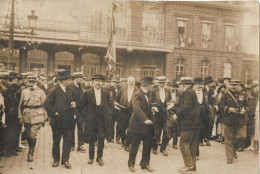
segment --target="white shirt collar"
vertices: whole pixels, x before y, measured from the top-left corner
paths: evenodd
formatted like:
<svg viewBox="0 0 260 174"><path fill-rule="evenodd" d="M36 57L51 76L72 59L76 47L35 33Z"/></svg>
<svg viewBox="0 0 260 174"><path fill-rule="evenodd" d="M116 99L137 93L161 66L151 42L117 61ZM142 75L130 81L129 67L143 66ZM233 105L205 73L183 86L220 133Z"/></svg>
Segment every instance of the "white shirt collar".
<svg viewBox="0 0 260 174"><path fill-rule="evenodd" d="M101 88L99 89L94 88L94 91L98 93L99 92L101 92Z"/></svg>
<svg viewBox="0 0 260 174"><path fill-rule="evenodd" d="M142 86L141 89L144 93L148 93L147 89L146 91Z"/></svg>
<svg viewBox="0 0 260 174"><path fill-rule="evenodd" d="M74 81L73 81L75 86L78 88L79 88L79 85Z"/></svg>
<svg viewBox="0 0 260 174"><path fill-rule="evenodd" d="M60 83L61 84L59 84L63 91L66 92L66 87Z"/></svg>

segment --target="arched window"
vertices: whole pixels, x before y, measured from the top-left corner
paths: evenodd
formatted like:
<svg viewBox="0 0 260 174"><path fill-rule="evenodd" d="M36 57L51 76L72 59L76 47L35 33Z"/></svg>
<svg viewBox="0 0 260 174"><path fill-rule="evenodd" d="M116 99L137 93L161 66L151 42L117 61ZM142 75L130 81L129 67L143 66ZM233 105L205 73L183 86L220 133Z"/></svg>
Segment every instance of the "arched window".
<svg viewBox="0 0 260 174"><path fill-rule="evenodd" d="M176 68L176 79L180 79L178 78L181 77L185 75L185 68L186 60L182 58L178 58L180 59L177 59Z"/></svg>
<svg viewBox="0 0 260 174"><path fill-rule="evenodd" d="M204 78L208 76L209 74L209 61L207 60L202 60L201 62L200 73L200 77Z"/></svg>

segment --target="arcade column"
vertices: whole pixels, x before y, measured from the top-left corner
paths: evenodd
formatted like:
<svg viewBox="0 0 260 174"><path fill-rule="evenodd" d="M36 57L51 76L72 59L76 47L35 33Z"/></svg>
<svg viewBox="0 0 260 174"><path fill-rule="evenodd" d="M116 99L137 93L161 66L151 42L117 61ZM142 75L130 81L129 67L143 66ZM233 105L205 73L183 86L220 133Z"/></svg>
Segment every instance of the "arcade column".
<svg viewBox="0 0 260 174"><path fill-rule="evenodd" d="M76 53L74 53L74 72L81 72L82 58L82 53L78 52Z"/></svg>
<svg viewBox="0 0 260 174"><path fill-rule="evenodd" d="M55 53L54 51L50 51L48 52L47 65L47 76L50 77L54 75L55 75Z"/></svg>
<svg viewBox="0 0 260 174"><path fill-rule="evenodd" d="M27 65L28 55L28 51L23 49L20 49L19 52L19 73L22 73L27 72Z"/></svg>

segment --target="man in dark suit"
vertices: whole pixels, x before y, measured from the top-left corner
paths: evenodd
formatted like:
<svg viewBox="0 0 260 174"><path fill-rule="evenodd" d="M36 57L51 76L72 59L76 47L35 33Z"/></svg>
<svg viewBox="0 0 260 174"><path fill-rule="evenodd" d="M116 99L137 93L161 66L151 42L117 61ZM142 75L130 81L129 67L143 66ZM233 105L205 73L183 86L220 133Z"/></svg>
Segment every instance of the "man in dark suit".
<svg viewBox="0 0 260 174"><path fill-rule="evenodd" d="M199 112L198 105L197 96L195 92L191 87L190 89L192 82L192 78L181 79L181 84L180 84L183 92L180 98L180 103L179 110L177 114L178 119L180 124L181 133L180 138L180 148L183 158L185 166L177 171L181 172L192 171L196 171L196 148L198 143L200 132L200 128L202 127Z"/></svg>
<svg viewBox="0 0 260 174"><path fill-rule="evenodd" d="M201 118L202 124L202 129L200 132L200 137L199 141L201 146L203 146L203 139L207 137L208 126L210 123L209 114L208 101L207 94L204 90L203 92L203 85L202 78L200 77L196 77L195 79L194 77L193 88L197 96L198 102L199 113ZM199 154L199 145L198 143L196 154L198 160ZM209 143L208 145L210 145Z"/></svg>
<svg viewBox="0 0 260 174"><path fill-rule="evenodd" d="M158 136L155 140L154 138L153 147L153 153L156 154L157 154L158 144L160 141L162 131L163 129L163 135L162 142L160 150L160 152L162 152L164 156L168 156L168 154L166 151L166 147L168 142L167 139L166 129L167 111L167 104L171 99L170 91L169 90L165 88L166 78L165 76L159 76L158 79L158 88L153 89L150 95L150 99L149 99L151 104L154 105L155 113L155 122L157 123L153 123L158 125Z"/></svg>
<svg viewBox="0 0 260 174"><path fill-rule="evenodd" d="M151 120L151 115L152 115L150 102L149 101L149 92L151 91L153 83L153 77L149 76L145 76L142 81L141 84L141 88L136 92L135 93L132 100L133 110L130 120L128 132L130 132L133 139L132 141L130 150L129 155L128 165L129 169L131 172L135 172L135 168L134 168L136 157L141 141L143 141L143 147L142 158L140 164L140 165L142 169L146 169L151 172L152 170L149 165L150 161L150 156L152 144L153 132L153 123Z"/></svg>
<svg viewBox="0 0 260 174"><path fill-rule="evenodd" d="M111 131L112 135L112 143L114 138L115 132L115 124L117 121L116 130L116 141L119 145L120 143L120 136L118 130L119 130L118 125L118 116L119 112L118 110L113 108L112 111L112 129L111 127L112 133ZM117 75L113 76L113 77L111 81L111 83L112 81L110 90L112 93L112 100L114 104L116 97L116 96L120 89L120 77Z"/></svg>
<svg viewBox="0 0 260 174"><path fill-rule="evenodd" d="M87 135L86 135L89 142L89 159L88 164L93 164L95 149L95 142L97 142L97 155L96 162L101 166L105 165L102 159L103 156L104 142L105 135L107 135L106 132L109 124L105 124L111 119L108 118L111 113L111 108L110 97L109 92L102 87L104 76L100 74L95 74L92 78L94 88L92 88L84 92L83 96L81 97L80 101L82 108L86 109L86 123Z"/></svg>
<svg viewBox="0 0 260 174"><path fill-rule="evenodd" d="M60 159L60 143L62 135L63 137L63 144L61 164L65 165L65 167L70 169L72 167L69 163L70 150L71 146L72 134L72 124L74 120L73 114L73 110L76 106L75 102L72 102L72 96L71 91L67 88L71 82L71 77L69 71L61 71L63 72L58 72L60 84L53 88L47 96L43 106L47 112L50 119L50 123L52 130L53 138L52 155L54 159L53 167L58 167Z"/></svg>
<svg viewBox="0 0 260 174"><path fill-rule="evenodd" d="M129 151L129 146L131 143L131 139L128 133L126 133L126 131L129 125L129 121L133 110L132 103L132 98L133 94L138 90L135 87L135 78L131 76L129 77L128 78L127 86L126 88L122 88L118 93L115 100L116 101L115 106L115 108L119 110L118 117L118 122L119 134L122 141L122 146L126 149L124 150Z"/></svg>
<svg viewBox="0 0 260 174"><path fill-rule="evenodd" d="M215 103L214 94L214 90L213 88L214 82L211 76L209 76L205 78L205 83L204 81L205 86L203 90L203 91L206 95L206 97L207 107L211 107L213 108ZM214 122L213 120L213 122L209 120L205 121L206 120L202 119L203 124L204 140L207 146L211 146L210 141L209 143L210 136L211 138ZM208 111L208 116L207 116L209 119L209 113ZM203 145L203 142L201 142L201 145Z"/></svg>
<svg viewBox="0 0 260 174"><path fill-rule="evenodd" d="M39 88L43 90L46 95L48 94L48 86L47 77L41 77L41 83L39 84Z"/></svg>
<svg viewBox="0 0 260 174"><path fill-rule="evenodd" d="M72 138L72 144L71 151L74 151L75 145L75 128L77 122L78 134L78 146L77 151L83 152L87 151L83 148L84 142L83 132L84 128L84 117L81 112L79 106L79 102L83 92L81 84L83 79L83 74L80 72L76 72L74 73L73 74L73 81L68 87L72 93L72 100L77 103L76 104L77 107L74 109L74 113L75 119L73 123Z"/></svg>

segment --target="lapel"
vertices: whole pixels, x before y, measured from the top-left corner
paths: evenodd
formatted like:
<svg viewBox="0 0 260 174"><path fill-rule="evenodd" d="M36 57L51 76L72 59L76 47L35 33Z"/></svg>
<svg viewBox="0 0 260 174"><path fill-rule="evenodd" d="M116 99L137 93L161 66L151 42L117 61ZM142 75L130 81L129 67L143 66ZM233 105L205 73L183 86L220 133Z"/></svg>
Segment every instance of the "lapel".
<svg viewBox="0 0 260 174"><path fill-rule="evenodd" d="M94 89L93 87L90 93L90 98L92 102L93 100L94 105L96 105L96 99Z"/></svg>
<svg viewBox="0 0 260 174"><path fill-rule="evenodd" d="M68 91L65 92L67 93L64 92L60 86L59 84L57 87L57 93L64 98L64 101L68 101L67 94Z"/></svg>
<svg viewBox="0 0 260 174"><path fill-rule="evenodd" d="M140 89L141 91L141 97L145 100L145 104L148 105L149 105L148 101L147 100L145 94L142 89ZM149 97L147 97L148 99L149 101Z"/></svg>

